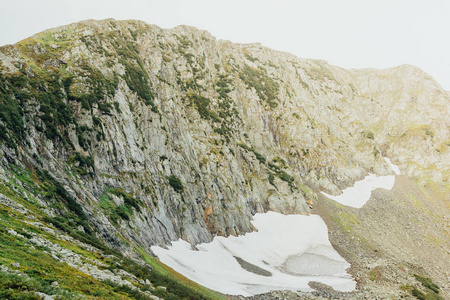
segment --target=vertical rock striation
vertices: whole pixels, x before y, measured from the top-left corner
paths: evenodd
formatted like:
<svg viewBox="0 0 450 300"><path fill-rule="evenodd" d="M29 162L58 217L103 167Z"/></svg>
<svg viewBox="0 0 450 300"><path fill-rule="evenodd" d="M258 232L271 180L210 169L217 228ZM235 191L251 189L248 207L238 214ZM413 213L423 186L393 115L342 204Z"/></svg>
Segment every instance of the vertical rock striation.
<svg viewBox="0 0 450 300"><path fill-rule="evenodd" d="M147 248L181 238L194 244L211 240L214 235L236 235L252 231L251 216L258 212L309 213L307 201L315 199L318 189L334 195L371 172L380 175L393 173L382 157L388 155L404 174L423 180L449 182L449 96L431 77L413 66L402 66L386 70L345 70L317 60L302 59L255 44L236 44L216 39L207 32L184 26L166 30L138 21L117 21L110 19L101 21L90 20L48 30L13 45L0 47L0 99L1 174L4 181L15 172L25 172L35 179L37 188L47 192L33 194L32 198L43 206L50 217L63 216L73 223L86 219L99 238L130 255L134 246ZM57 183L53 195L46 187L48 182Z"/></svg>

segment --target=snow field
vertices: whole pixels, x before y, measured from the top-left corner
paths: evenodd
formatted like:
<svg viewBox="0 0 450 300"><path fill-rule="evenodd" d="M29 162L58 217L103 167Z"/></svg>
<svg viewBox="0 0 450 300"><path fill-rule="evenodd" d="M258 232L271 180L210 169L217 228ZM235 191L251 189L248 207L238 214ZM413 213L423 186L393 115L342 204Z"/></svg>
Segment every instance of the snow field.
<svg viewBox="0 0 450 300"><path fill-rule="evenodd" d="M235 237L215 237L211 243L204 243L196 246L198 250L191 249L191 245L181 239L175 242L167 249L156 246L151 248L161 261L190 279L202 285L225 294L247 296L264 293L273 290L301 290L306 291L311 290L307 283L311 281L317 281L327 284L340 291L352 291L355 287L355 282L345 270L350 266L332 247L328 239L327 227L319 215L283 215L273 212L262 214L256 214L252 222L258 231Z"/></svg>
<svg viewBox="0 0 450 300"><path fill-rule="evenodd" d="M351 291L355 289L356 283L345 270L350 266L332 247L328 239L328 229L319 215L283 215L273 212L262 214L255 214L252 223L258 231L235 237L215 237L212 242L198 245L194 250L190 244L180 239L166 249L156 246L150 247L161 261L183 275L196 282L211 289L225 294L249 296L268 292L272 290L297 290L308 291L312 289L307 285L311 281L322 282L340 291ZM370 174L362 180L355 183L353 187L346 188L340 196L334 196L321 192L327 197L344 205L360 208L369 200L372 191L377 188L392 189L395 182L395 175L381 176ZM396 175L400 174L399 168L391 163L388 158L384 158Z"/></svg>

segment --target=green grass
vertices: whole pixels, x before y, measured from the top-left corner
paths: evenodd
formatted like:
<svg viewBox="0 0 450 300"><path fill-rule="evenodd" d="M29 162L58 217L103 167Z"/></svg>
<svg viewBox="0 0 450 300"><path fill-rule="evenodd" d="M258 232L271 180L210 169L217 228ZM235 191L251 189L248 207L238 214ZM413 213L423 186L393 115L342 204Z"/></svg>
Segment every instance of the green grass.
<svg viewBox="0 0 450 300"><path fill-rule="evenodd" d="M41 299L40 296L36 295L35 292L40 292L48 294L55 294L55 290L51 287L50 283L44 281L40 281L34 278L27 278L23 276L19 276L18 274L8 273L0 271L0 299L11 299L24 300L30 299L35 300Z"/></svg>
<svg viewBox="0 0 450 300"><path fill-rule="evenodd" d="M404 286L403 289L408 291L412 294L411 295L420 300L444 300L444 298L437 294L432 291L429 291L426 293L423 292L417 288L413 286Z"/></svg>
<svg viewBox="0 0 450 300"><path fill-rule="evenodd" d="M440 291L440 287L434 283L433 284L432 279L418 275L419 274L414 274L414 277L426 288L436 293L439 293Z"/></svg>
<svg viewBox="0 0 450 300"><path fill-rule="evenodd" d="M330 80L335 81L335 80L334 76L330 70L321 64L319 63L309 69L305 70L310 78L321 81L325 81L326 79Z"/></svg>
<svg viewBox="0 0 450 300"><path fill-rule="evenodd" d="M70 137L69 131L76 127L80 146L87 150L90 146L85 136L79 130L73 111L73 101L80 102L83 108L90 111L93 118L95 117L92 110L94 104L98 104L99 109L104 112L109 112L110 104L105 102L106 98L114 95L118 82L117 75L106 76L98 69L87 64L85 60L70 61L62 63L59 59L61 51L65 51L74 44L70 33L65 33L56 38L51 32L47 31L32 38L27 39L17 44L24 62L20 70L13 74L5 74L0 77L0 118L4 123L0 128L0 137L9 147L14 148L16 144L20 146L26 141L23 120L24 110L32 106L37 106L39 110L34 124L38 132L42 132L46 138L56 143L62 141L69 151L75 149ZM51 60L57 64L52 66L45 65L43 63ZM59 45L56 49L50 47L51 43ZM34 48L40 48L40 51L33 51Z"/></svg>
<svg viewBox="0 0 450 300"><path fill-rule="evenodd" d="M174 175L173 174L168 177L168 178L170 186L177 192L180 193L182 193L184 188L180 179Z"/></svg>
<svg viewBox="0 0 450 300"><path fill-rule="evenodd" d="M242 81L250 88L254 88L258 96L261 100L266 101L270 108L275 108L278 104L276 101L278 97L279 88L279 84L275 81L268 75L267 70L262 67L255 68L245 65L243 69L240 72L239 76Z"/></svg>
<svg viewBox="0 0 450 300"><path fill-rule="evenodd" d="M7 232L6 228L11 228L27 237L31 237L31 233L37 234L49 240L88 258L100 261L108 266L111 270L119 268L131 273L139 278L150 280L154 286L163 286L168 289L157 289L151 293L165 299L223 299L219 294L204 288L186 279L172 270L165 267L155 259L146 254L145 259L150 262L154 269L148 268L122 256L98 241L94 243L94 237L86 234L83 236L73 227L78 225L60 216L52 218L43 216L44 223L52 224L85 243L96 246L100 251L92 253L75 244L60 240L55 236L48 232L23 222L24 216L5 206L0 204L0 263L8 266L12 263L20 263L19 271L28 274L32 278L25 280L20 280L13 278L8 274L0 274L0 295L13 299L35 299L33 293L37 291L57 295L62 299L70 299L82 296L86 299L150 299L141 292L127 287L99 281L53 258L46 247L35 246L34 250L27 241L19 237L14 237ZM112 207L107 193L100 199L100 205L104 207ZM127 197L131 197L120 189L113 189L108 192ZM51 286L52 281L58 281L61 289L56 289ZM21 174L25 181L31 183L27 175ZM145 286L138 285L140 289L145 290Z"/></svg>
<svg viewBox="0 0 450 300"><path fill-rule="evenodd" d="M68 265L60 262L51 257L51 255L44 252L47 248L35 246L34 249L24 240L18 237L14 237L6 232L5 228L13 226L16 231L26 233L22 230L25 229L29 232L34 232L39 231L22 222L17 220L11 222L14 212L0 204L1 229L0 230L0 263L8 266L12 263L19 263L20 267L19 271L32 275L32 279L14 285L15 279L3 273L0 277L7 278L9 283L5 284L1 279L0 288L0 295L9 293L18 299L22 296L29 297L20 291L25 286L32 285L34 290L38 290L44 292L48 292L50 283L56 280L64 290L70 293L74 293L84 295L89 298L95 293L105 294L112 299L123 299L120 295L116 295L108 286ZM13 288L14 292L8 292L8 288Z"/></svg>
<svg viewBox="0 0 450 300"><path fill-rule="evenodd" d="M275 187L277 188L274 182L274 176L271 174L270 174L268 179L270 184Z"/></svg>
<svg viewBox="0 0 450 300"><path fill-rule="evenodd" d="M212 114L212 112L209 107L211 100L207 98L193 92L189 92L188 91L187 96L190 102L191 103L195 105L200 116L202 118L207 120L211 118Z"/></svg>
<svg viewBox="0 0 450 300"><path fill-rule="evenodd" d="M244 149L248 151L249 151L253 152L255 156L259 161L261 164L265 164L266 163L266 159L263 155L258 152L252 147L250 147L244 143L238 143L238 147L239 146Z"/></svg>
<svg viewBox="0 0 450 300"><path fill-rule="evenodd" d="M0 272L0 298L17 299L36 299L33 293L38 291L57 295L63 299L146 299L143 295L126 287L99 281L52 257L46 247L31 246L26 240L9 234L6 229L10 228L27 237L36 234L84 257L103 262L109 270L123 269L141 278L149 279L154 285L168 287L154 292L157 296L167 299L223 299L219 294L208 290L186 279L172 270L161 268L150 269L124 257L97 238L95 225L87 220L91 217L84 212L82 202L65 188L63 182L41 168L46 162L36 154L29 161L23 160L24 169L10 165L6 170L9 181L0 183L0 193L29 209L29 215L20 214L5 205L0 205L0 263L9 266L13 263L20 263L19 271L29 275L30 279ZM119 81L118 75L105 75L98 69L88 64L83 59L45 68L43 62L57 59L60 53L72 45L70 32L65 32L58 38L47 32L34 39L28 39L18 44L25 63L18 73L0 77L0 141L15 149L25 143L26 130L22 117L30 107L36 107L38 113L32 121L42 139L49 139L58 147L63 147L67 157L65 164L74 177L78 177L75 171L86 179L95 176L94 162L90 156L77 153L69 137L74 136L82 148L89 154L93 137L101 140L103 114L110 114L114 110L120 113L120 106L112 100ZM125 68L123 78L131 90L146 104L152 106L152 111L158 112L153 102L154 96L150 79L138 54L138 45L121 32L119 26L115 26L112 43L120 52L116 58ZM118 187L106 190L99 202L100 209L124 219L129 218L134 212L142 209L142 201ZM227 122L232 114L237 115L228 97L230 80L224 77L218 83L220 101L213 107L199 103L208 114L208 120L217 123L216 130L224 134L232 128ZM48 231L25 222L37 222L98 249L92 253L75 243L68 242ZM86 116L92 118L93 128L78 124L72 107L81 108ZM85 36L81 41L91 51L102 51L96 40ZM195 59L185 51L190 47L188 39L182 37L180 41L187 60ZM177 177L170 184L178 193L183 190L181 182ZM111 200L112 194L124 200L122 205L118 206ZM139 31L129 33L134 41L139 38ZM44 213L45 207L57 215L52 217ZM42 47L42 53L31 51L32 47ZM60 289L51 286L52 281L59 281ZM59 48L53 49L50 44L59 44ZM101 53L109 60L112 54ZM198 77L202 76L202 71L198 70ZM35 199L40 194L40 202ZM146 288L136 283L139 288Z"/></svg>
<svg viewBox="0 0 450 300"><path fill-rule="evenodd" d="M99 206L102 209L112 222L112 223L117 225L119 219L122 219L128 221L130 220L131 216L133 216L133 207L136 211L141 212L141 207L143 204L141 200L133 197L131 194L127 193L121 188L108 188L105 192L100 198ZM116 205L112 199L111 199L110 195L114 195L118 197L123 199L123 205Z"/></svg>
<svg viewBox="0 0 450 300"><path fill-rule="evenodd" d="M140 212L141 210L142 201L140 199L134 198L131 194L127 193L121 188L111 188L113 189L108 189L107 191L119 197L122 197L124 200L124 205L128 207L132 207L136 209L136 210Z"/></svg>
<svg viewBox="0 0 450 300"><path fill-rule="evenodd" d="M143 249L137 249L147 263L153 267L155 271L164 276L201 295L204 299L222 300L227 299L220 294L220 293L213 291L194 282L164 264L154 257L145 252Z"/></svg>
<svg viewBox="0 0 450 300"><path fill-rule="evenodd" d="M425 287L426 292L424 292L420 290L416 287L411 285L403 286L402 289L405 290L409 291L414 297L420 300L444 300L444 298L439 295L440 291L440 287L434 283L433 284L432 279L416 274L414 274L414 276L418 282L419 281L422 285L424 289Z"/></svg>

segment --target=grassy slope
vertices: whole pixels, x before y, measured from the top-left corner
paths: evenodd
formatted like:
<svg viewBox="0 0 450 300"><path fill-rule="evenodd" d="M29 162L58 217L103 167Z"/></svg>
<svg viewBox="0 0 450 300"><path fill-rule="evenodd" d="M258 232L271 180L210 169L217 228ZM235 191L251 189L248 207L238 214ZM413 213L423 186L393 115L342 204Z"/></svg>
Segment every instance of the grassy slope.
<svg viewBox="0 0 450 300"><path fill-rule="evenodd" d="M141 292L150 288L132 279L133 284L141 291L137 292L105 281L98 280L89 275L82 272L71 266L52 257L50 249L44 246L34 246L28 240L36 235L44 238L48 241L79 254L87 260L95 260L106 266L99 269L122 269L143 280L147 279L156 287L165 285L166 289L157 288L150 293L165 299L224 299L221 295L205 288L187 279L161 263L155 258L140 250L142 257L154 268L151 270L123 257L118 253L112 250L92 236L82 235L68 225L64 228L66 232L60 231L47 221L54 219L47 217L34 197L48 193L50 183L40 181L33 170L25 170L15 167L11 174L10 181L0 183L0 193L12 200L14 204L3 205L0 200L0 264L23 274L28 274L28 278L10 272L0 271L0 296L10 299L35 299L35 292L41 292L58 295L63 299L69 299L83 297L87 299L150 299ZM66 239L82 237L83 242L97 247L97 251L91 252L79 243L73 243ZM78 218L67 210L61 217L76 227ZM59 287L53 287L51 283L55 281L59 282ZM48 205L53 205L54 199L48 199ZM21 267L12 267L13 263L18 263ZM23 209L28 212L24 213L16 211ZM11 229L20 235L11 234ZM4 203L9 202L4 199Z"/></svg>
<svg viewBox="0 0 450 300"><path fill-rule="evenodd" d="M27 286L26 290L53 293L69 298L78 295L95 299L95 297L113 299L136 298L136 295L96 279L52 258L46 249L34 248L24 239L9 234L7 229L12 229L26 236L30 234L37 234L45 238L87 258L99 260L111 269L119 262L119 267L133 273L126 265L120 266L122 259L120 254L110 249L91 234L84 234L76 230L80 224L87 229L91 227L83 218L83 213L76 207L69 207L71 202L58 195L57 182L39 175L34 168L23 169L13 164L9 166L10 178L9 182L0 182L0 193L25 207L29 211L29 215L25 216L4 205L0 204L0 264L10 267L12 263L19 263L21 267L17 270L32 277L21 284L15 283L0 285L0 293L5 293L9 290L8 294L0 294L11 299L33 298L33 293L21 291ZM26 39L17 44L21 52L21 56L34 73L33 84L40 85L39 81L51 82L53 73L63 79L72 75L65 71L68 66L76 66L70 61L55 68L50 68L51 72L42 67L43 61L57 58L59 53L69 49L73 46L72 33L67 32L65 36L57 41L53 39L50 31L45 31L32 38ZM143 257L154 267L154 271L142 273L140 279L148 278L159 286L169 286L165 293L161 290L153 293L159 297L171 299L183 298L196 299L223 299L219 294L202 287L163 265L146 253L142 252ZM36 221L40 222L46 227L54 229L53 225L62 230L67 234L99 248L98 252L92 253L79 246L67 242L41 228L27 224ZM34 199L38 196L45 199L50 207L63 211L63 215L53 218L46 216L43 212L46 206L42 206ZM47 51L42 54L37 54L29 50L36 42L40 42ZM2 273L5 282L18 281L12 274ZM54 281L58 281L61 289L54 289L49 285ZM22 74L16 73L14 78L30 80ZM100 76L99 81L94 83L102 86L106 79ZM58 44L58 48L51 48L49 44ZM105 258L112 254L117 258ZM14 140L14 135L5 139ZM31 88L30 97L35 96ZM56 90L63 89L57 85Z"/></svg>
<svg viewBox="0 0 450 300"><path fill-rule="evenodd" d="M194 289L199 293L208 299L217 299L215 300L225 299L225 297L221 294L204 287L180 274L160 261L154 257L145 252L144 250L140 249L139 251L143 257L145 261L153 267L157 271L165 276L172 278L183 285L188 286Z"/></svg>

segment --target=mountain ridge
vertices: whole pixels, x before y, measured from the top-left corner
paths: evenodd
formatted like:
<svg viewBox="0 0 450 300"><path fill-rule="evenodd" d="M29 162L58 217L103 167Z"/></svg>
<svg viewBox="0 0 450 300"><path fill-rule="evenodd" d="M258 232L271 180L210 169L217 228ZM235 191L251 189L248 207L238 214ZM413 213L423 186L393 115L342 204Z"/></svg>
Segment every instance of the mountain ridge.
<svg viewBox="0 0 450 300"><path fill-rule="evenodd" d="M0 123L2 180L12 193L20 186L23 202L37 203L49 218L46 222L55 225L80 228L126 256L137 258L136 246L149 252L152 245L164 245L181 237L192 244L209 241L216 235L239 235L253 230L250 220L255 213L271 210L283 213L311 213L321 190L334 195L369 173L384 175L393 173L382 157L387 156L407 175L423 186L448 185L450 153L449 95L431 77L416 67L405 65L383 70L346 70L319 60L302 59L255 44L238 44L216 39L207 32L186 26L164 29L138 21L118 21L108 19L100 21L89 20L47 30L13 45L0 47L0 96L2 100Z"/></svg>

